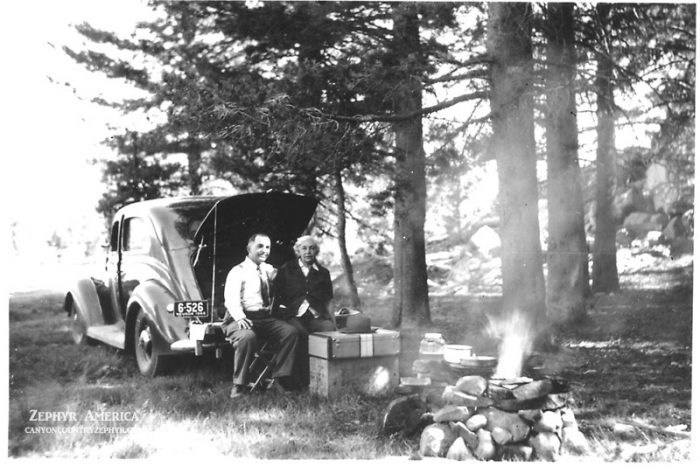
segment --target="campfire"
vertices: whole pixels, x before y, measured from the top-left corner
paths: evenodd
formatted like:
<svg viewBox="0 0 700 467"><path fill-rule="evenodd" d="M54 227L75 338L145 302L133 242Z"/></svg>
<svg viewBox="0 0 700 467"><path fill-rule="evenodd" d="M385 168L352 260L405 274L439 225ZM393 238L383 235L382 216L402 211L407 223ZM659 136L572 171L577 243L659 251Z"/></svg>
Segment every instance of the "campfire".
<svg viewBox="0 0 700 467"><path fill-rule="evenodd" d="M404 385L399 388L407 393L392 402L384 417L383 428L385 434L400 431L410 434L422 429L419 450L421 457L444 457L457 460L557 460L562 453L585 454L589 449L588 442L579 429L569 399L569 385L565 380L552 376L536 375L536 371L530 371L531 376L524 375L523 368L534 370L535 362L530 353L533 334L524 317L516 313L507 320L491 322L488 331L501 342L498 358L476 355L459 363L444 361L437 365L435 360L417 359L412 366L419 378L404 378Z"/></svg>

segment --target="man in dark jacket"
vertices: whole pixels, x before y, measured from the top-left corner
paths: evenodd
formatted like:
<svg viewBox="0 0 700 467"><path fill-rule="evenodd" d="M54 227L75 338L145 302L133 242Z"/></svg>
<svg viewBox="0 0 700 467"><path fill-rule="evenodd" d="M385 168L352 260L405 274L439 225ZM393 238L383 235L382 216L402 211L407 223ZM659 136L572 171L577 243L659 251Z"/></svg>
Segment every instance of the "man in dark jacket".
<svg viewBox="0 0 700 467"><path fill-rule="evenodd" d="M329 311L328 307L333 295L332 285L329 271L318 263L316 259L319 251L318 246L312 236L302 236L296 242L294 248L297 257L281 266L278 271L274 284L276 308L276 316L285 319L299 331L300 335L298 350L295 360L295 365L298 371L298 385L304 387L308 386L309 380L308 334L321 331L332 331L336 329L334 315Z"/></svg>

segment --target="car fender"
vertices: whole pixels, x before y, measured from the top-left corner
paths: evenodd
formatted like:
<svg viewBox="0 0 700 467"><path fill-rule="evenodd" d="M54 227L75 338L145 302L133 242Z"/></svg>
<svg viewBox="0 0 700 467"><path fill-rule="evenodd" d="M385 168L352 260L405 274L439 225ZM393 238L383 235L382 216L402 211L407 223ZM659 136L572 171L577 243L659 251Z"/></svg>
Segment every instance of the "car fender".
<svg viewBox="0 0 700 467"><path fill-rule="evenodd" d="M153 324L156 332L153 337L154 348L161 354L175 354L170 348L170 343L187 338L185 330L187 323L184 319L175 317L172 313L167 311L167 306L177 299L175 295L164 287L160 282L149 280L138 285L134 290L127 305L126 328L126 349L133 349L133 327L139 308Z"/></svg>
<svg viewBox="0 0 700 467"><path fill-rule="evenodd" d="M75 283L69 290L66 295L63 308L70 316L73 303L75 303L84 316L86 325L91 326L105 324L104 311L98 295L97 286L92 278L82 278Z"/></svg>

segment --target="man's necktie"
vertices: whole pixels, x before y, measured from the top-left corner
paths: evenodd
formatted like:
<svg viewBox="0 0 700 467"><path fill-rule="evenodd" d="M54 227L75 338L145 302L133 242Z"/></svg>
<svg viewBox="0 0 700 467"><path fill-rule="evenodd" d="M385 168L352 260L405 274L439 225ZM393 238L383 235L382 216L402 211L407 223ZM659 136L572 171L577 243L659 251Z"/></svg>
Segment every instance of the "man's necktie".
<svg viewBox="0 0 700 467"><path fill-rule="evenodd" d="M261 295L264 307L270 306L270 301L269 286L264 272L258 266L258 273L260 281L260 285Z"/></svg>

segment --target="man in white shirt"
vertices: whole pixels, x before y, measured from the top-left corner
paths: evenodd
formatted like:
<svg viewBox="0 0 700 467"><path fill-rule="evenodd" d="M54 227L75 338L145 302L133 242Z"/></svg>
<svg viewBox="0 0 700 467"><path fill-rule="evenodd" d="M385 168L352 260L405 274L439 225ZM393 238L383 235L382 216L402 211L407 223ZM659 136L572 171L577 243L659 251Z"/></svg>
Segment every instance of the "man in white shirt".
<svg viewBox="0 0 700 467"><path fill-rule="evenodd" d="M278 347L272 372L272 376L283 388L292 374L295 356L300 339L300 333L295 327L284 321L271 316L271 284L276 272L274 268L265 262L270 255L271 240L266 234L258 233L251 236L247 245L247 255L244 261L232 268L227 277L224 290L226 313L224 319L223 330L234 349L234 362L233 385L230 396L235 399L245 393L245 388L248 382L248 369L258 347L258 337L274 344Z"/></svg>

